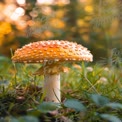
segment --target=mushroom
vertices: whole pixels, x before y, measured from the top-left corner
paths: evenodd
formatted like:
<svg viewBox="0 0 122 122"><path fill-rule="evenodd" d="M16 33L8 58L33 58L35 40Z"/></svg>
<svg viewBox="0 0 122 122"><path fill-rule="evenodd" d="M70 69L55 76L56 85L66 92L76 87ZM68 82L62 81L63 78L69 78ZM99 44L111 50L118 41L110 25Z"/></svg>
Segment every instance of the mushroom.
<svg viewBox="0 0 122 122"><path fill-rule="evenodd" d="M62 41L56 40L51 40L47 41L40 41L31 43L26 45L21 48L16 50L12 59L14 62L27 63L40 63L44 64L42 66L35 74L44 74L44 84L43 91L45 95L46 101L50 101L57 102L57 103L61 101L60 88L60 72L63 71L62 63L64 62L77 61L92 61L93 59L93 57L89 50L83 46L74 42L65 41L61 40Z"/></svg>

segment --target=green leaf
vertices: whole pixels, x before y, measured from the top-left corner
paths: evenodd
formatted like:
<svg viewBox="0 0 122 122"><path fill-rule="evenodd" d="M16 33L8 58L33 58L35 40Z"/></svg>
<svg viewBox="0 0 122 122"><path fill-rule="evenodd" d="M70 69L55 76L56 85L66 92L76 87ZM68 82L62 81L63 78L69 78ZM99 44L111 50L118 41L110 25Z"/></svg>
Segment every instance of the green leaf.
<svg viewBox="0 0 122 122"><path fill-rule="evenodd" d="M114 109L122 109L122 104L120 103L109 103L104 106L110 107Z"/></svg>
<svg viewBox="0 0 122 122"><path fill-rule="evenodd" d="M109 103L110 100L106 97L96 94L91 94L90 96L93 102L97 104L95 105L102 106L106 104Z"/></svg>
<svg viewBox="0 0 122 122"><path fill-rule="evenodd" d="M39 122L38 118L37 118L33 116L21 116L23 117L19 117L19 122Z"/></svg>
<svg viewBox="0 0 122 122"><path fill-rule="evenodd" d="M0 56L0 61L10 61L10 59L4 56Z"/></svg>
<svg viewBox="0 0 122 122"><path fill-rule="evenodd" d="M39 110L44 113L48 113L49 112L57 109L58 107L59 109L59 104L58 103L50 102L44 102L40 104L37 108Z"/></svg>
<svg viewBox="0 0 122 122"><path fill-rule="evenodd" d="M34 116L39 117L41 113L39 110L35 109L31 110L28 110L27 114L31 116Z"/></svg>
<svg viewBox="0 0 122 122"><path fill-rule="evenodd" d="M19 120L13 117L11 117L11 119L10 117L8 121L11 122L19 122Z"/></svg>
<svg viewBox="0 0 122 122"><path fill-rule="evenodd" d="M37 118L33 116L22 116L17 118L11 117L12 118L7 118L7 121L12 122L39 122L38 118Z"/></svg>
<svg viewBox="0 0 122 122"><path fill-rule="evenodd" d="M86 107L79 101L76 99L68 99L64 102L64 106L70 108L75 109L77 111L86 111Z"/></svg>
<svg viewBox="0 0 122 122"><path fill-rule="evenodd" d="M100 114L100 117L111 122L122 122L118 117L108 114Z"/></svg>

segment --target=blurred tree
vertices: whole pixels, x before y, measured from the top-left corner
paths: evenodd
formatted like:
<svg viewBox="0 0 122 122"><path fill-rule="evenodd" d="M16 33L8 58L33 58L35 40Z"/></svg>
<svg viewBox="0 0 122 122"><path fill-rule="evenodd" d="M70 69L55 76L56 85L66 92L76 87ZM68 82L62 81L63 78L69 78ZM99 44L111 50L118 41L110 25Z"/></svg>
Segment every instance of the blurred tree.
<svg viewBox="0 0 122 122"><path fill-rule="evenodd" d="M20 8L25 10L25 14L15 21L16 20L11 20L7 18L3 17L0 19L1 23L0 30L0 54L5 55L9 55L10 57L10 48L15 49L24 45L27 43L36 41L53 39L64 40L75 41L82 44L87 47L91 50L94 56L94 60L100 60L102 56L103 57L109 58L111 54L111 49L116 47L121 47L122 40L121 42L122 37L121 33L122 29L122 21L121 16L122 4L122 0L117 0L119 1L113 0L112 1L106 0L91 0L83 2L84 1L78 0L72 0L67 4L62 4L61 2L57 2L57 4L43 5L45 4L37 4L37 0L26 0L26 4L24 5L20 5L14 1L15 9L13 12L14 13L16 9L16 8L21 7ZM1 10L4 10L6 4L4 1L1 5L0 3L1 16L5 13Z"/></svg>

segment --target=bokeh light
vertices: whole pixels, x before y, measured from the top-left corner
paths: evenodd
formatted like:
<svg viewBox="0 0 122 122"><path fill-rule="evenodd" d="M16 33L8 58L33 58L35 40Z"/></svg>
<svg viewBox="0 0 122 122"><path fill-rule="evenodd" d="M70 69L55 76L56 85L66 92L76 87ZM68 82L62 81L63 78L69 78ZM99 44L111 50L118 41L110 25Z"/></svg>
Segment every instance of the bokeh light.
<svg viewBox="0 0 122 122"><path fill-rule="evenodd" d="M24 5L26 2L26 0L16 0L16 2L20 5Z"/></svg>
<svg viewBox="0 0 122 122"><path fill-rule="evenodd" d="M18 8L17 7L13 13L10 18L13 20L15 20L19 19L19 17L23 16L25 14L25 10L23 8L19 7Z"/></svg>

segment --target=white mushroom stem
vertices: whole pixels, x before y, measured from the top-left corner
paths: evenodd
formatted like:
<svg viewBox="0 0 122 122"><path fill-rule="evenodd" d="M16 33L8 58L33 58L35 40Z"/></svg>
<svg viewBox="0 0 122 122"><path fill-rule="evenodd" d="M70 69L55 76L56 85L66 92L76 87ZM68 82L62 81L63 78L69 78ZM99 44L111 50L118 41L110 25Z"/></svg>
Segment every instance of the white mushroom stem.
<svg viewBox="0 0 122 122"><path fill-rule="evenodd" d="M44 85L43 89L46 99L46 101L52 101L58 103L61 101L60 90L60 74L45 74L44 79Z"/></svg>

